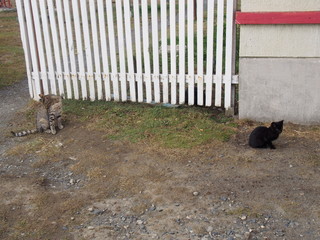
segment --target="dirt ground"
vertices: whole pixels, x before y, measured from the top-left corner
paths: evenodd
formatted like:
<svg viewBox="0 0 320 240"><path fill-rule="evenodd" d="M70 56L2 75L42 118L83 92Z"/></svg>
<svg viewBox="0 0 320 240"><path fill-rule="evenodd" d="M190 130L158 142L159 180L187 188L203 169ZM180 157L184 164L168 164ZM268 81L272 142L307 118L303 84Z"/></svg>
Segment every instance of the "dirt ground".
<svg viewBox="0 0 320 240"><path fill-rule="evenodd" d="M0 111L0 182L0 239L177 239L224 239L228 240L239 239L292 239L320 240L320 135L319 127L307 127L285 123L283 133L275 143L277 150L263 149L251 149L247 144L248 133L259 123L243 123L234 137L227 143L213 142L199 148L187 149L166 149L151 145L147 142L133 143L106 140L101 132L88 130L84 124L72 119L65 119L65 128L55 136L39 134L21 138L15 138L10 135L10 130L20 126L24 113L20 111L28 102L28 93L19 91L20 84L0 91L1 100Z"/></svg>

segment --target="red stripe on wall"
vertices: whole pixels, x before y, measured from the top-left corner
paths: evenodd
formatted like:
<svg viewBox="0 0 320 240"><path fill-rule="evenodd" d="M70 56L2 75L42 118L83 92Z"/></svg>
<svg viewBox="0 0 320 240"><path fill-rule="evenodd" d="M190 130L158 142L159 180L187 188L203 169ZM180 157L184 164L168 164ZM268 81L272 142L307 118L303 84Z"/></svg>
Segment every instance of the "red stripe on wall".
<svg viewBox="0 0 320 240"><path fill-rule="evenodd" d="M320 11L309 11L305 12L237 12L236 15L236 24L320 24Z"/></svg>

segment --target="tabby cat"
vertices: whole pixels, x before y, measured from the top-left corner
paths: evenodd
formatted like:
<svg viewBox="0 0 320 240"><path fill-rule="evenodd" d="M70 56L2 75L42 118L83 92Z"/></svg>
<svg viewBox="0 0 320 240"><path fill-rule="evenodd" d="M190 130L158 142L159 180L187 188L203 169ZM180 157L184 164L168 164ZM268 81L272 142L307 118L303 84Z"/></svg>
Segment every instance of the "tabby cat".
<svg viewBox="0 0 320 240"><path fill-rule="evenodd" d="M249 140L249 145L254 148L265 148L269 147L271 149L275 149L275 147L272 143L272 141L276 140L279 136L281 133L283 129L283 119L282 121L276 122L272 122L270 127L268 128L264 126L260 126L254 129L250 135Z"/></svg>
<svg viewBox="0 0 320 240"><path fill-rule="evenodd" d="M17 137L25 136L31 134L39 132L44 132L49 133L56 134L56 125L60 129L64 128L61 122L62 102L62 97L54 95L47 95L39 94L40 98L40 102L42 103L41 107L38 111L37 113L36 124L36 129L30 130L26 130L18 133L12 132L13 135Z"/></svg>

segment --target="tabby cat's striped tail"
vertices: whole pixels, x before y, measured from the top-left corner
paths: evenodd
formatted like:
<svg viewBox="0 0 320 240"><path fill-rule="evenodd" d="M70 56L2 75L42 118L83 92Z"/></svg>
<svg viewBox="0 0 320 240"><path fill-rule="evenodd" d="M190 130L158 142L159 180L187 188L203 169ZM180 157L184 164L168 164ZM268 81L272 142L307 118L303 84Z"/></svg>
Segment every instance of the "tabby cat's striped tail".
<svg viewBox="0 0 320 240"><path fill-rule="evenodd" d="M12 134L17 137L21 137L24 136L38 132L38 130L36 129L32 129L34 130L27 130L19 132L16 133L16 132L11 131Z"/></svg>

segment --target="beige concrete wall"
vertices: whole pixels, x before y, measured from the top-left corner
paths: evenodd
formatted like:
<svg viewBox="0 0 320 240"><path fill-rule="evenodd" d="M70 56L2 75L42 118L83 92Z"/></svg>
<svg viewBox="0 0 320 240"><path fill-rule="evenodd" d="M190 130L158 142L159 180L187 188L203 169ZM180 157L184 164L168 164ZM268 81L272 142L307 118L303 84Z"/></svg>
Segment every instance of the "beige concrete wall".
<svg viewBox="0 0 320 240"><path fill-rule="evenodd" d="M246 118L261 121L275 121L283 120L303 124L320 124L320 24L306 24L304 25L240 25L240 32L239 97L239 118ZM320 11L320 0L241 0L241 12L302 11Z"/></svg>
<svg viewBox="0 0 320 240"><path fill-rule="evenodd" d="M264 12L281 11L320 11L320 0L242 0L241 3L241 11L246 12L259 12L266 11Z"/></svg>
<svg viewBox="0 0 320 240"><path fill-rule="evenodd" d="M320 57L320 24L316 25L241 25L240 36L241 41L240 48L240 56L243 57Z"/></svg>

